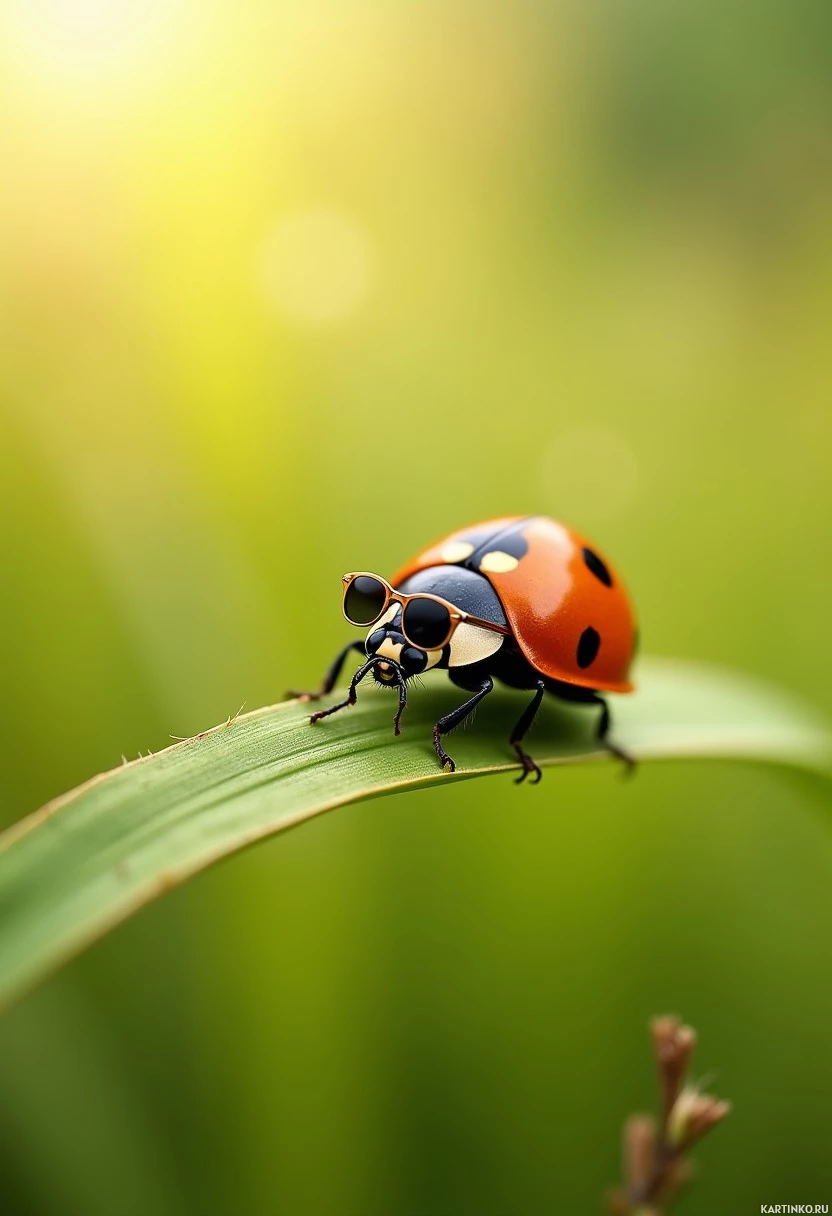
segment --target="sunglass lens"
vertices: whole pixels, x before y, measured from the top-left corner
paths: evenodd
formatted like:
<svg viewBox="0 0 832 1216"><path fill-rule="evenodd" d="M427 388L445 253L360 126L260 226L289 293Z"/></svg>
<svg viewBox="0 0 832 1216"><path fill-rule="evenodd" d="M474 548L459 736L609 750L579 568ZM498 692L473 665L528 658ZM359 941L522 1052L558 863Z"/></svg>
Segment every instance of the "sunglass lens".
<svg viewBox="0 0 832 1216"><path fill-rule="evenodd" d="M403 613L403 629L409 641L414 645L426 650L440 648L445 644L451 625L450 613L445 606L433 600L416 598L408 602Z"/></svg>
<svg viewBox="0 0 832 1216"><path fill-rule="evenodd" d="M344 597L344 612L349 621L360 626L367 626L372 624L382 615L386 600L386 590L380 580L370 576L360 575L351 582Z"/></svg>

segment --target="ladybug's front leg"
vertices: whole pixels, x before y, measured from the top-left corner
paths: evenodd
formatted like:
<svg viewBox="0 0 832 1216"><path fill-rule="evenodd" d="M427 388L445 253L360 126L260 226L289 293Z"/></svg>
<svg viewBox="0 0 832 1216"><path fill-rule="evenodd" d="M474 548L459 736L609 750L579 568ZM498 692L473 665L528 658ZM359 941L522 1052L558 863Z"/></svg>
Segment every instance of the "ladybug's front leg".
<svg viewBox="0 0 832 1216"><path fill-rule="evenodd" d="M303 701L315 701L331 692L335 685L348 655L353 650L360 652L363 657L366 653L364 643L360 641L352 641L339 652L325 676L322 686L317 692L289 691L286 697L297 698Z"/></svg>
<svg viewBox="0 0 832 1216"><path fill-rule="evenodd" d="M493 682L490 677L485 677L471 698L456 709L443 717L435 725L433 731L433 740L437 756L443 769L453 773L456 767L454 761L443 748L441 742L442 735L448 733L461 723L473 710L482 698L493 690Z"/></svg>
<svg viewBox="0 0 832 1216"><path fill-rule="evenodd" d="M356 687L377 663L378 659L374 657L367 660L353 675L348 691L348 695L346 699L326 709L318 711L312 714L309 720L311 724L315 724L319 721L347 707L353 706L357 699ZM398 720L402 709L396 717L396 733L399 733L398 726Z"/></svg>
<svg viewBox="0 0 832 1216"><path fill-rule="evenodd" d="M533 784L537 784L542 778L541 770L534 760L525 752L521 745L521 741L530 728L539 709L545 690L544 680L540 678L537 682L535 695L515 726L510 737L509 742L517 754L523 769L521 775L515 780L516 784L523 783L530 773L535 773Z"/></svg>

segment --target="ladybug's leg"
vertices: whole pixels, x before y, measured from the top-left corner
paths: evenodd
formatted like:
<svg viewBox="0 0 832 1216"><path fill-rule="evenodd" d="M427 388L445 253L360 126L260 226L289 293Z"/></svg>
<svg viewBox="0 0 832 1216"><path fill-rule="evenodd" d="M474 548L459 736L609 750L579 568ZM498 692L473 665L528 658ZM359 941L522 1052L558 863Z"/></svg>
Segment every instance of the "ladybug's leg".
<svg viewBox="0 0 832 1216"><path fill-rule="evenodd" d="M601 713L596 734L597 739L610 753L618 758L625 764L628 776L635 771L636 760L627 752L610 741L608 735L611 723L610 711L606 701L600 694L594 693L592 699L592 703L600 705Z"/></svg>
<svg viewBox="0 0 832 1216"><path fill-rule="evenodd" d="M453 760L442 747L441 736L451 731L463 721L473 710L483 697L493 690L493 682L490 677L486 676L470 699L435 723L433 731L433 740L437 756L443 768L450 772L454 772L456 767Z"/></svg>
<svg viewBox="0 0 832 1216"><path fill-rule="evenodd" d="M346 699L324 710L319 711L311 715L309 724L314 724L324 718L333 714L346 707L354 705L357 699L356 687L378 661L374 656L365 662L354 674L351 681ZM340 656L342 662L344 656Z"/></svg>
<svg viewBox="0 0 832 1216"><path fill-rule="evenodd" d="M535 718L541 704L545 689L545 682L541 679L537 681L535 695L516 724L511 734L509 742L516 752L523 770L520 776L514 782L518 784L524 782L530 773L535 773L533 784L539 783L543 774L535 762L524 750L521 745L521 741L529 730Z"/></svg>
<svg viewBox="0 0 832 1216"><path fill-rule="evenodd" d="M331 692L336 683L348 654L353 650L358 651L364 656L366 652L363 641L352 641L339 652L327 673L319 691L309 692L288 691L287 698L297 698L303 701L314 701Z"/></svg>

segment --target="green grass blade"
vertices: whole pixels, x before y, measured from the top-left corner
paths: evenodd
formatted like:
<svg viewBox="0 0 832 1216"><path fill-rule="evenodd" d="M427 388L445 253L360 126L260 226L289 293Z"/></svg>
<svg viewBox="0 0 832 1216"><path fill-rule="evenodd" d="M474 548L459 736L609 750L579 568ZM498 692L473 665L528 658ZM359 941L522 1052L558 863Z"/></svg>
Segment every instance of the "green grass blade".
<svg viewBox="0 0 832 1216"><path fill-rule="evenodd" d="M250 713L197 737L102 775L44 807L0 836L0 1007L5 1006L50 971L152 899L213 862L260 839L343 804L404 789L516 770L505 737L525 702L525 694L499 691L487 699L473 728L450 737L449 748L460 767L454 776L440 772L431 744L431 723L460 700L460 693L445 682L430 682L430 688L414 689L400 739L391 733L396 697L367 687L356 706L310 728L308 707L295 701ZM827 771L831 743L824 724L783 694L729 673L679 663L654 661L642 663L637 694L613 700L614 739L640 759L719 756L765 760ZM592 739L597 709L550 704L543 709L527 746L541 766L607 757ZM534 788L516 789L503 774L499 793L507 801L541 796Z"/></svg>

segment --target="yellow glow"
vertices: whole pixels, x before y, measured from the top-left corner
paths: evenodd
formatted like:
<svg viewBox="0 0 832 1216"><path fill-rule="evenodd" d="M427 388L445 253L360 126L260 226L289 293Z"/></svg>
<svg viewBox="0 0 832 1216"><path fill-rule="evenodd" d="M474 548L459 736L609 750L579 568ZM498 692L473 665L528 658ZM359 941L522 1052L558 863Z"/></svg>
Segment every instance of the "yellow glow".
<svg viewBox="0 0 832 1216"><path fill-rule="evenodd" d="M173 39L185 0L12 0L5 7L0 23L7 50L20 71L35 69L47 74L51 82L98 83L103 78L113 81L123 80L124 73L146 68L148 59L154 56Z"/></svg>

